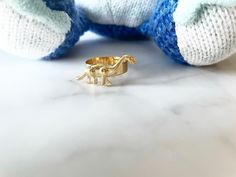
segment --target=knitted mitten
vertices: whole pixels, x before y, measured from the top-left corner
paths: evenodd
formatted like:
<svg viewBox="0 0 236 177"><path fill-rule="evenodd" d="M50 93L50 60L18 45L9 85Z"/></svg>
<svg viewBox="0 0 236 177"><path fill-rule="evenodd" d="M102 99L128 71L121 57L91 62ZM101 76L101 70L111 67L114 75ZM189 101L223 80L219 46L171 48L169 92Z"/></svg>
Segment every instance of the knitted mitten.
<svg viewBox="0 0 236 177"><path fill-rule="evenodd" d="M236 0L153 0L88 0L84 1L78 1L79 5L85 12L91 21L93 30L99 33L113 37L126 37L135 34L135 36L140 35L140 31L144 35L151 36L162 50L172 58L180 62L199 66L215 64L225 59L236 52Z"/></svg>
<svg viewBox="0 0 236 177"><path fill-rule="evenodd" d="M0 0L0 39L0 48L1 48L16 55L28 58L42 58L49 59L58 57L66 53L66 51L74 45L87 27L85 20L81 18L82 14L77 11L73 0Z"/></svg>
<svg viewBox="0 0 236 177"><path fill-rule="evenodd" d="M75 8L74 0L0 0L0 38L0 48L20 56L31 58L56 58L62 55L76 43L79 38L88 28L88 22L91 29L101 34L113 37L120 38L148 36L153 37L155 41L163 51L177 61L194 65L210 65L223 60L236 52L236 0L133 0L76 0L78 4L79 8ZM85 12L86 16L82 14ZM86 15L89 20L87 21Z"/></svg>
<svg viewBox="0 0 236 177"><path fill-rule="evenodd" d="M169 0L158 0L154 13L147 23L140 28L145 32L147 31L153 37L156 42L163 50L167 54L176 60L193 65L201 66L215 64L227 58L236 52L236 0Z"/></svg>

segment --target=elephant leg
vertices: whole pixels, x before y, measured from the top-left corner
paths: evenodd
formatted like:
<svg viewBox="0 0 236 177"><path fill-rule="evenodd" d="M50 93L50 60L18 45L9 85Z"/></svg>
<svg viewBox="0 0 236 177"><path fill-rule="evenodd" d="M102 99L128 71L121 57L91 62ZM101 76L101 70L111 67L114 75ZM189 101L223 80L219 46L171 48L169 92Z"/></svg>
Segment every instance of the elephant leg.
<svg viewBox="0 0 236 177"><path fill-rule="evenodd" d="M108 86L111 86L112 84L112 83L107 77L105 82L106 84L104 85Z"/></svg>
<svg viewBox="0 0 236 177"><path fill-rule="evenodd" d="M87 75L87 73L82 74L84 75L78 76L74 79L79 80L80 80L84 79Z"/></svg>
<svg viewBox="0 0 236 177"><path fill-rule="evenodd" d="M103 75L101 81L101 85L104 85L102 86L106 85L106 81L107 79L105 75Z"/></svg>

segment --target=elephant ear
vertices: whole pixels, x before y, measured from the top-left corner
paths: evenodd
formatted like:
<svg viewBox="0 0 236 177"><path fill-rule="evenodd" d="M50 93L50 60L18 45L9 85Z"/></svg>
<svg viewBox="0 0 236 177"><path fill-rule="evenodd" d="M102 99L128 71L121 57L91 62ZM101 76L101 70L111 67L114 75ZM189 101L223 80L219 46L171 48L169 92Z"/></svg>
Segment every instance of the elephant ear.
<svg viewBox="0 0 236 177"><path fill-rule="evenodd" d="M59 11L51 9L47 6L47 1L53 1L52 3L57 4L55 3L60 3L60 1L69 1L67 0L18 0L5 0L8 5L10 6L19 13L27 16L30 18L36 19L37 21L41 22L49 27L59 33L66 33L70 31L71 25L71 19L67 13L63 11Z"/></svg>
<svg viewBox="0 0 236 177"><path fill-rule="evenodd" d="M201 15L206 8L206 7L213 6L233 7L236 6L236 0L179 0L178 5L174 14L174 19L176 24L183 25L187 25L193 23L197 21L201 18Z"/></svg>

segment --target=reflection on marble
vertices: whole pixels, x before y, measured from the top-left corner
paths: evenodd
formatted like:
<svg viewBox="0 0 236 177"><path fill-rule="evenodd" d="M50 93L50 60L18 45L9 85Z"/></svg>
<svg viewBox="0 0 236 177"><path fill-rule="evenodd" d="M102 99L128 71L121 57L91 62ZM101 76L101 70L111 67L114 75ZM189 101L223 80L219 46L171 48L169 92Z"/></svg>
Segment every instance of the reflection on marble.
<svg viewBox="0 0 236 177"><path fill-rule="evenodd" d="M224 62L211 67L197 68L180 65L166 58L150 41L117 41L98 37L92 34L88 33L66 59L50 62L20 59L1 52L0 59L0 177L7 177L159 177L236 177L236 171L236 60L235 56ZM129 74L117 79L113 79L114 87L109 88L97 87L74 81L73 77L83 71L85 59L97 55L121 55L123 54L133 54L137 56L138 62L137 66L131 66Z"/></svg>

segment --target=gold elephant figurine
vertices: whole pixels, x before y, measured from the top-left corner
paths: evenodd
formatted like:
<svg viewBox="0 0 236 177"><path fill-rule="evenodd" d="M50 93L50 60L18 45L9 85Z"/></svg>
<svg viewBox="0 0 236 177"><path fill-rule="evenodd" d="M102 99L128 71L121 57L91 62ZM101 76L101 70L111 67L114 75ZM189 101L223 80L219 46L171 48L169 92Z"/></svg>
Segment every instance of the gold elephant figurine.
<svg viewBox="0 0 236 177"><path fill-rule="evenodd" d="M86 63L88 66L86 70L81 76L77 76L75 80L82 80L87 77L89 85L90 84L99 85L99 84L103 86L110 86L113 84L112 83L109 79L109 77L113 77L126 73L128 70L128 64L136 64L136 60L135 57L128 55L124 55L121 57L96 57L88 60Z"/></svg>

